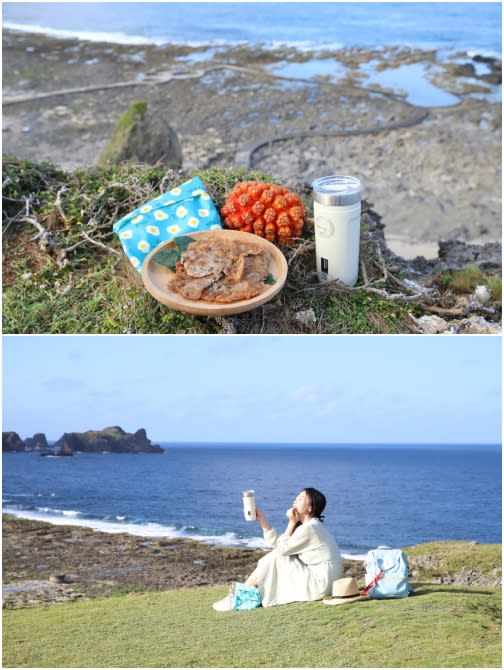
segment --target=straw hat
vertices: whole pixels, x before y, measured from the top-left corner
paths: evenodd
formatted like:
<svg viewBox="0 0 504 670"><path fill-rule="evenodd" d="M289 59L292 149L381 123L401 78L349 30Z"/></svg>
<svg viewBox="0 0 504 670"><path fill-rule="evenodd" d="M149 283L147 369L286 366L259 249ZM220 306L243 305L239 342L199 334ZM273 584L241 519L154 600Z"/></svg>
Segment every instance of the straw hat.
<svg viewBox="0 0 504 670"><path fill-rule="evenodd" d="M332 596L324 596L323 603L327 605L335 605L349 603L358 600L365 599L366 596L362 596L358 587L358 585L355 579L351 577L343 578L334 581L332 587Z"/></svg>

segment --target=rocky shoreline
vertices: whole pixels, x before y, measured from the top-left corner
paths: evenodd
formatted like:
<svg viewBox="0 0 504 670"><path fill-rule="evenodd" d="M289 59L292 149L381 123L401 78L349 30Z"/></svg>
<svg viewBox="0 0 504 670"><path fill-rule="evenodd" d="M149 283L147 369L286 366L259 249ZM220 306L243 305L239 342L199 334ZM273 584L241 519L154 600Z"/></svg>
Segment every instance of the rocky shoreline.
<svg viewBox="0 0 504 670"><path fill-rule="evenodd" d="M257 561L265 552L247 548L217 547L182 538L170 539L149 538L129 535L124 533L113 534L100 532L77 526L64 526L3 515L3 608L32 607L101 596L149 591L159 591L217 585L222 585L224 589L233 581L243 581L255 567ZM443 571L436 549L428 545L420 545L415 555L410 556L411 580L474 586L499 586L501 582L501 566L471 564L469 568L459 567L456 572ZM364 577L364 566L362 562L345 560L345 574L362 581ZM469 549L477 547L476 543L466 543ZM436 576L432 576L432 569L437 569Z"/></svg>
<svg viewBox="0 0 504 670"><path fill-rule="evenodd" d="M307 63L316 56L290 50L226 49L210 57L203 49L169 46L127 46L51 39L43 36L6 32L3 44L3 152L38 161L47 160L68 169L94 165L99 153L112 134L116 121L134 100L145 100L152 111L163 115L180 138L185 170L244 164L272 175L291 187L309 184L314 177L335 172L353 173L364 181L365 195L382 215L389 247L403 257L436 257L438 241L453 239L481 243L500 240L501 230L501 104L480 98L485 86L499 81L500 63L488 64L489 74L478 75L471 57L466 54L447 62L440 62L436 53L409 49L377 51L346 50L316 55L317 59L333 59L346 68L345 76L336 82L324 77L283 76L276 66ZM392 91L364 81L361 66L373 63L376 70L422 64L435 84L459 97L460 103L446 107L420 107L410 104L401 91Z"/></svg>
<svg viewBox="0 0 504 670"><path fill-rule="evenodd" d="M176 589L228 583L245 578L253 569L260 553L250 549L222 549L183 539L157 539L128 535L124 533L110 534L76 526L61 526L4 515L3 520L3 589L4 607L31 606L127 592Z"/></svg>

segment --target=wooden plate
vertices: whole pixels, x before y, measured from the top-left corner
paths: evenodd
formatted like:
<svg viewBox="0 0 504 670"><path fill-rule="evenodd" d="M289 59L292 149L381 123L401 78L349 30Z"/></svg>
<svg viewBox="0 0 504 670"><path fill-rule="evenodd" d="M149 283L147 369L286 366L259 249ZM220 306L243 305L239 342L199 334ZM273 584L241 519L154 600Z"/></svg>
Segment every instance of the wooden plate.
<svg viewBox="0 0 504 670"><path fill-rule="evenodd" d="M219 236L231 240L247 241L262 247L270 253L271 259L269 271L275 281L275 284L265 284L262 292L253 298L224 304L202 300L189 300L169 289L169 279L174 273L168 268L154 261L153 256L163 249L175 248L174 242L170 241L163 243L151 251L145 260L142 269L142 278L147 291L160 302L173 309L197 315L218 316L236 314L254 309L267 302L280 292L285 282L287 275L287 264L284 254L274 245L265 239L255 235L235 230L223 230L191 232L187 235L195 240L203 240L210 236Z"/></svg>

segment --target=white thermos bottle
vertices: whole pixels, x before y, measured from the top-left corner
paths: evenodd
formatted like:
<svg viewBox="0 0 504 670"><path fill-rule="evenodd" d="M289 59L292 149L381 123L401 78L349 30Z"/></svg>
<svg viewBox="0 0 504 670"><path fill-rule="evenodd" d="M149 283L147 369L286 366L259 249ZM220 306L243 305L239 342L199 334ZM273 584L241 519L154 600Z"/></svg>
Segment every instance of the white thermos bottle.
<svg viewBox="0 0 504 670"><path fill-rule="evenodd" d="M322 281L338 279L346 285L353 286L357 283L359 267L360 222L362 187L360 180L354 177L333 175L319 178L313 182L315 240L317 272Z"/></svg>
<svg viewBox="0 0 504 670"><path fill-rule="evenodd" d="M256 520L255 499L255 490L247 490L242 492L243 500L244 516L247 521Z"/></svg>

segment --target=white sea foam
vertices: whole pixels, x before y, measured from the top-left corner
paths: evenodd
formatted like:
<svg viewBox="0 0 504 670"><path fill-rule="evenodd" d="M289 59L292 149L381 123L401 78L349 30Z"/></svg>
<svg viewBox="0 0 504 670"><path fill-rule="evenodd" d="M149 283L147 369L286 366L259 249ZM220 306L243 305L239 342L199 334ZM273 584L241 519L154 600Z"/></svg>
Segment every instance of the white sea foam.
<svg viewBox="0 0 504 670"><path fill-rule="evenodd" d="M80 41L114 43L128 45L145 45L149 44L160 45L166 43L166 40L158 38L150 38L118 32L84 31L57 29L35 24L28 25L9 22L3 22L4 29L20 32L25 32L35 34L42 34L57 39L76 39Z"/></svg>
<svg viewBox="0 0 504 670"><path fill-rule="evenodd" d="M111 533L125 533L142 536L170 536L173 532L176 536L180 535L176 529L158 524L132 524L84 518L78 512L67 510L60 510L41 507L34 510L22 510L12 507L3 507L3 513L22 518L47 522L56 525L72 525L84 527L99 531Z"/></svg>
<svg viewBox="0 0 504 670"><path fill-rule="evenodd" d="M175 539L189 539L215 546L232 546L259 549L265 549L269 547L261 537L241 538L235 533L230 532L219 535L204 535L182 528L181 529L153 522L143 523L121 523L119 516L117 522L97 519L83 518L79 512L68 510L60 510L43 507L32 510L23 510L7 506L3 508L3 513L22 518L47 522L56 525L71 525L89 528L93 530L114 534L121 533L144 537Z"/></svg>
<svg viewBox="0 0 504 670"><path fill-rule="evenodd" d="M217 47L242 46L248 43L244 40L207 39L209 40L176 40L166 37L148 37L144 35L136 35L119 32L107 32L63 29L57 29L35 24L22 24L11 22L3 22L3 29L11 31L45 35L54 39L72 39L84 42L95 42L137 46L144 46L148 45L161 46L169 44L187 46L193 48L199 48L208 46Z"/></svg>
<svg viewBox="0 0 504 670"><path fill-rule="evenodd" d="M342 553L342 557L347 560L352 561L364 561L366 557L366 554L354 554Z"/></svg>
<svg viewBox="0 0 504 670"><path fill-rule="evenodd" d="M85 518L79 512L71 510L60 510L43 507L32 510L23 510L7 506L3 508L3 513L22 518L41 521L55 525L70 525L88 528L102 532L115 534L122 533L143 537L169 539L188 539L213 546L245 548L263 550L271 548L261 536L241 538L234 532L227 532L221 535L205 535L195 532L194 528L178 528L153 522L141 523L121 523L126 517L116 516L117 522ZM360 561L365 560L365 554L357 554L341 553L345 560Z"/></svg>
<svg viewBox="0 0 504 670"><path fill-rule="evenodd" d="M72 39L89 42L101 42L135 46L150 45L161 46L169 44L187 46L192 48L211 47L239 47L249 44L248 40L213 38L205 40L178 40L162 36L152 37L141 35L128 34L123 32L109 32L63 29L58 29L36 24L22 24L8 21L3 23L3 28L11 31L45 35L55 39ZM320 44L320 42L304 40L272 40L259 41L264 49L276 49L286 47L296 48L300 51L323 50L329 49L334 50L342 48L343 44L339 42Z"/></svg>

